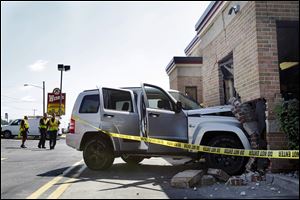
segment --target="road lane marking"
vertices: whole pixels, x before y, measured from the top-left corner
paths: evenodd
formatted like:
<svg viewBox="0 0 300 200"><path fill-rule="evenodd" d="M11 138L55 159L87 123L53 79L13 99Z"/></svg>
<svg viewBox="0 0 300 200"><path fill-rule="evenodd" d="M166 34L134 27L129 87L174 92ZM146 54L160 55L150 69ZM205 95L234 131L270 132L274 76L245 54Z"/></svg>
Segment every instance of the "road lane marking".
<svg viewBox="0 0 300 200"><path fill-rule="evenodd" d="M83 165L80 169L76 174L72 176L73 177L61 184L47 199L58 199L68 188L74 181L79 180L77 179L83 171L87 168L86 165Z"/></svg>
<svg viewBox="0 0 300 200"><path fill-rule="evenodd" d="M50 188L60 180L68 173L76 167L81 164L83 160L79 160L81 161L77 162L73 165L63 172L63 174L58 176L54 178L50 181L44 185L36 191L26 198L27 199L37 199L39 197Z"/></svg>
<svg viewBox="0 0 300 200"><path fill-rule="evenodd" d="M1 161L6 159L8 158L1 158Z"/></svg>

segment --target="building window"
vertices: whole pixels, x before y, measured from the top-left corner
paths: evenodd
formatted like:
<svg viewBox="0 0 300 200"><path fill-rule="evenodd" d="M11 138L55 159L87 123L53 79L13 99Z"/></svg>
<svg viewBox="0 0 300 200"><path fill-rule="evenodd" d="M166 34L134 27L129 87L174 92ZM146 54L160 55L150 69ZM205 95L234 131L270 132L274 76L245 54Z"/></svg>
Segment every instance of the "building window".
<svg viewBox="0 0 300 200"><path fill-rule="evenodd" d="M299 21L277 21L276 26L277 24L277 35L278 57L279 64L280 84L280 88L282 96L285 100L287 100L295 98L299 100Z"/></svg>
<svg viewBox="0 0 300 200"><path fill-rule="evenodd" d="M195 86L186 86L185 89L185 94L190 97L195 101L198 102L197 95L197 87Z"/></svg>
<svg viewBox="0 0 300 200"><path fill-rule="evenodd" d="M221 60L219 62L219 68L221 72L222 77L223 89L224 103L227 104L229 103L229 99L236 96L236 91L234 87L234 83L233 68L233 57L231 52L230 54Z"/></svg>

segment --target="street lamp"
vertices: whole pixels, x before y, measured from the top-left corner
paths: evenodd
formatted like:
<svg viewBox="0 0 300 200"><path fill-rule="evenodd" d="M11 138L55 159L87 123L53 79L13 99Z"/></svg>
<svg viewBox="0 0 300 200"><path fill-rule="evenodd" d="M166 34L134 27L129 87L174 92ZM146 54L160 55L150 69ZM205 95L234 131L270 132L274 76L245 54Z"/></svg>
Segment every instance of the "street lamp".
<svg viewBox="0 0 300 200"><path fill-rule="evenodd" d="M43 115L45 112L45 81L43 81L43 87L37 86L38 85L28 84L24 84L24 86L31 86L36 87L42 89L43 89Z"/></svg>
<svg viewBox="0 0 300 200"><path fill-rule="evenodd" d="M61 116L61 112L62 96L62 83L63 71L69 71L70 69L70 65L68 65L58 64L58 71L61 71L61 75L60 86L60 96L59 111L59 116Z"/></svg>

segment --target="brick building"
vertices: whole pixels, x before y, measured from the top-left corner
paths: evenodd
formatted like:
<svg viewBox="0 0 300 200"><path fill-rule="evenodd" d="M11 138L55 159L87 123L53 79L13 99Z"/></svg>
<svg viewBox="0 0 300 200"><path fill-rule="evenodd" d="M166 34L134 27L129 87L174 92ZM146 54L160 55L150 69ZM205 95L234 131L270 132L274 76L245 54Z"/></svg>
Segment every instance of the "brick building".
<svg viewBox="0 0 300 200"><path fill-rule="evenodd" d="M284 134L280 132L274 113L274 106L284 99L299 98L299 1L212 1L195 26L196 35L185 50L186 57L174 57L169 64L166 69L169 76L171 89L177 89L182 92L194 95L196 90L196 100L207 106L221 105L228 103L229 97L240 95L242 102L253 102L259 99L265 99L267 108L265 121L266 129L266 137L269 149L287 149L287 141ZM273 160L273 170L289 167L289 162ZM191 60L198 60L199 62L193 64ZM185 60L187 64L183 64L180 60Z"/></svg>

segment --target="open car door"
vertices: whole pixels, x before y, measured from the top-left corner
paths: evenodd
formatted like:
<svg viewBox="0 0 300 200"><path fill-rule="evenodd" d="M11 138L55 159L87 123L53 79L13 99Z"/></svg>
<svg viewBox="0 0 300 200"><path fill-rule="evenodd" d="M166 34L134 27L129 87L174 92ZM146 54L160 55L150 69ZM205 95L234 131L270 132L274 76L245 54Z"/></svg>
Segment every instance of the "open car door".
<svg viewBox="0 0 300 200"><path fill-rule="evenodd" d="M142 87L142 101L144 102L144 106L141 107L141 113L144 113L145 116L142 115L143 121L142 125L145 133L144 134L148 137L168 140L182 142L188 142L188 122L186 114L182 110L177 108L176 100L172 97L160 87L144 83L141 87ZM149 143L148 153L159 153L168 152L166 153L175 152L173 153L181 152L185 152L186 150L175 148L154 144Z"/></svg>
<svg viewBox="0 0 300 200"><path fill-rule="evenodd" d="M123 134L136 136L140 136L140 120L136 104L135 103L134 95L131 90L110 88L102 87L100 90L100 96L101 122L101 129L105 130L110 132ZM144 142L126 139L114 138L115 143L119 145L120 149L118 150L125 152L135 152L140 153L140 151L147 150L147 148L144 143Z"/></svg>

